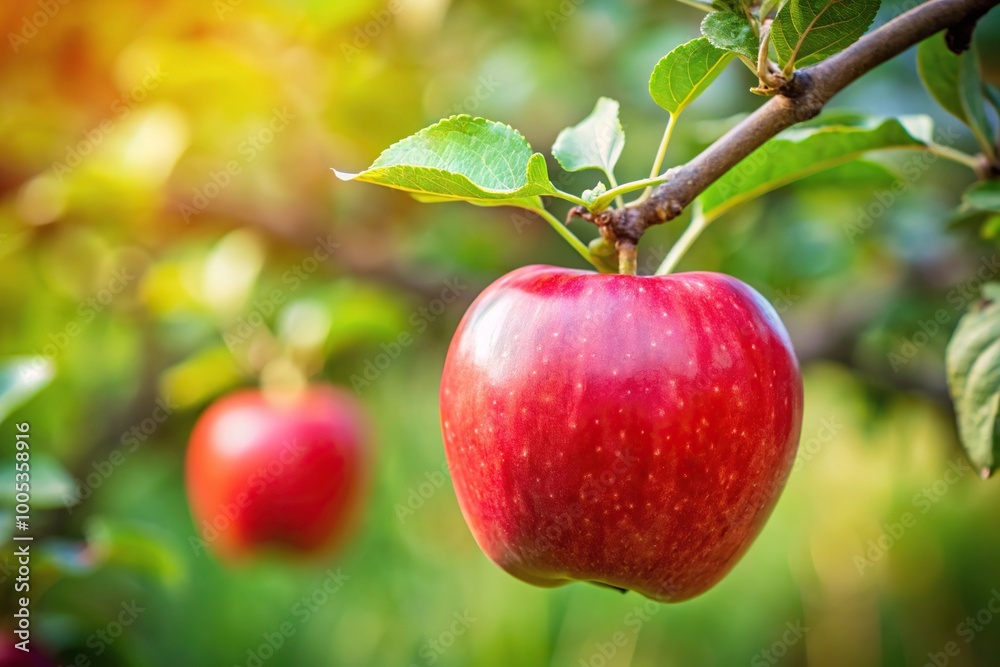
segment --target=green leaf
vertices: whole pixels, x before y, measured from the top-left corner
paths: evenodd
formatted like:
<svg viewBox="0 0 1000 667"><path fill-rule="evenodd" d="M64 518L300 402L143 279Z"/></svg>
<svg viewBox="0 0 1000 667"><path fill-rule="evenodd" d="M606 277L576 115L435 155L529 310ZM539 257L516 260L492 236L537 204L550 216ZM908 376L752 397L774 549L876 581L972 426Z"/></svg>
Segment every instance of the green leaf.
<svg viewBox="0 0 1000 667"><path fill-rule="evenodd" d="M198 349L189 357L166 369L160 374L159 383L161 394L170 397L171 401L181 408L187 408L202 404L243 382L243 372L236 361L231 348L220 343Z"/></svg>
<svg viewBox="0 0 1000 667"><path fill-rule="evenodd" d="M984 479L996 470L1000 449L997 417L1000 404L1000 283L989 283L983 286L982 299L971 307L961 319L947 347L946 362L948 383L957 415L959 435L968 458Z"/></svg>
<svg viewBox="0 0 1000 667"><path fill-rule="evenodd" d="M981 237L988 240L994 240L1000 237L1000 215L994 215L987 218L981 227L980 232Z"/></svg>
<svg viewBox="0 0 1000 667"><path fill-rule="evenodd" d="M4 422L13 411L32 397L49 383L54 375L54 366L43 357L19 357L10 359L0 364L0 423Z"/></svg>
<svg viewBox="0 0 1000 667"><path fill-rule="evenodd" d="M970 49L960 56L958 88L960 102L966 121L983 150L986 154L991 156L995 154L993 129L987 117L983 92L983 80L980 72L977 52L974 42Z"/></svg>
<svg viewBox="0 0 1000 667"><path fill-rule="evenodd" d="M544 201L538 196L515 199L491 200L466 200L443 196L420 193L411 193L411 195L417 202L428 204L463 202L472 204L477 206L488 207L511 206L533 210L544 209Z"/></svg>
<svg viewBox="0 0 1000 667"><path fill-rule="evenodd" d="M963 196L963 201L967 207L982 211L1000 212L1000 181L992 180L977 183L968 189Z"/></svg>
<svg viewBox="0 0 1000 667"><path fill-rule="evenodd" d="M760 46L759 38L746 15L727 12L715 12L705 16L701 24L701 31L713 46L749 58L752 62L756 63Z"/></svg>
<svg viewBox="0 0 1000 667"><path fill-rule="evenodd" d="M881 162L865 159L855 159L837 166L826 169L797 181L796 187L803 188L805 192L811 193L821 189L826 189L844 191L856 191L870 193L874 190L888 188L900 179L900 174Z"/></svg>
<svg viewBox="0 0 1000 667"><path fill-rule="evenodd" d="M166 585L178 585L186 576L186 564L170 535L157 526L135 522L128 522L97 517L90 520L86 526L87 539L93 559L98 563L126 568L149 575Z"/></svg>
<svg viewBox="0 0 1000 667"><path fill-rule="evenodd" d="M763 0L760 6L758 16L762 19L770 15L775 10L780 11L784 6L788 0Z"/></svg>
<svg viewBox="0 0 1000 667"><path fill-rule="evenodd" d="M625 135L619 119L619 102L602 96L598 101L591 114L577 125L564 129L558 136L552 148L552 154L566 171L572 172L588 169L600 169L612 180L614 168L622 152L625 142Z"/></svg>
<svg viewBox="0 0 1000 667"><path fill-rule="evenodd" d="M507 125L467 115L457 115L426 128L388 148L369 168L355 175L336 171L337 178L373 183L417 194L449 199L502 204L546 194L557 194L549 180L544 156L534 153L525 138Z"/></svg>
<svg viewBox="0 0 1000 667"><path fill-rule="evenodd" d="M943 33L939 33L920 43L917 50L917 65L918 73L925 87L935 100L946 110L964 123L968 122L961 101L959 90L960 66L960 57L948 49Z"/></svg>
<svg viewBox="0 0 1000 667"><path fill-rule="evenodd" d="M688 5L702 10L708 12L714 11L713 3L708 1L702 0L678 0L680 3Z"/></svg>
<svg viewBox="0 0 1000 667"><path fill-rule="evenodd" d="M775 48L779 64L788 73L795 67L803 67L821 61L857 41L867 30L873 21L880 6L880 0L792 0L777 13L771 27L770 38Z"/></svg>
<svg viewBox="0 0 1000 667"><path fill-rule="evenodd" d="M986 97L996 110L1000 114L1000 89L989 83L985 83L984 88Z"/></svg>
<svg viewBox="0 0 1000 667"><path fill-rule="evenodd" d="M749 9L751 3L750 0L714 0L712 3L712 8L718 11L729 12L739 14L745 14Z"/></svg>
<svg viewBox="0 0 1000 667"><path fill-rule="evenodd" d="M715 11L727 11L740 13L749 8L750 0L679 0L679 2L710 12Z"/></svg>
<svg viewBox="0 0 1000 667"><path fill-rule="evenodd" d="M950 230L957 230L962 229L970 232L978 228L988 222L992 214L988 211L984 211L970 208L967 206L961 206L949 215L945 223L945 227Z"/></svg>
<svg viewBox="0 0 1000 667"><path fill-rule="evenodd" d="M649 83L650 94L657 104L672 114L678 114L709 86L733 56L729 52L714 46L703 36L677 47L661 59L654 68Z"/></svg>
<svg viewBox="0 0 1000 667"><path fill-rule="evenodd" d="M714 219L738 205L786 184L855 159L868 151L902 148L921 148L930 141L933 128L931 118L924 116L885 119L857 118L853 122L815 128L787 130L763 145L709 187L700 197L706 219Z"/></svg>
<svg viewBox="0 0 1000 667"><path fill-rule="evenodd" d="M969 126L983 150L990 156L994 153L993 129L987 117L984 94L990 94L989 88L984 86L979 67L975 44L967 51L961 54L955 54L948 48L942 33L922 41L918 48L917 55L918 72L926 88L938 103L950 113Z"/></svg>

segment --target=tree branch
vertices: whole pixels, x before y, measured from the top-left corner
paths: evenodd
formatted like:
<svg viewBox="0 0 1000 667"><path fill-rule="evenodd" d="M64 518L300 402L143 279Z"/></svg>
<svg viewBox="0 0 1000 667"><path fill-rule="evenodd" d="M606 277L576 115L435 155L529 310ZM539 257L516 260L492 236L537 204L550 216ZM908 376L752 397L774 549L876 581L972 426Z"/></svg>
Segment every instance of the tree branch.
<svg viewBox="0 0 1000 667"><path fill-rule="evenodd" d="M814 117L835 94L866 73L934 34L957 25L966 25L998 4L1000 0L931 0L895 18L829 59L798 71L782 88L780 92L688 163L667 171L670 180L656 188L651 196L640 205L605 211L597 215L585 214L586 218L610 230L620 243L635 244L648 227L668 221L678 216L702 192L751 153L783 130Z"/></svg>

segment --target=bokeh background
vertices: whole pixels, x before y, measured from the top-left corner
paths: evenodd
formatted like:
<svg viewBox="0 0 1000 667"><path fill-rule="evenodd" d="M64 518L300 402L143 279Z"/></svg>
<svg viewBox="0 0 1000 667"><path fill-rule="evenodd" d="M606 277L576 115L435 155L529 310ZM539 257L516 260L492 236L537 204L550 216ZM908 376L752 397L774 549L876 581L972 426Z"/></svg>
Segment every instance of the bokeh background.
<svg viewBox="0 0 1000 667"><path fill-rule="evenodd" d="M391 143L451 113L470 113L510 123L546 154L559 129L583 119L601 94L621 100L627 142L618 180L645 176L666 119L646 92L649 72L662 54L697 35L700 11L675 2L578 0L242 1L5 0L0 12L0 356L47 355L56 372L50 384L2 424L4 486L11 486L14 421L32 423L34 481L33 639L62 664L184 666L256 665L657 666L661 665L999 665L1000 560L1000 483L980 481L964 464L944 383L943 349L983 276L997 273L995 242L953 215L971 175L965 168L908 154L881 155L775 192L715 222L681 266L732 273L771 299L788 325L805 370L806 412L800 458L775 514L747 556L720 585L694 601L667 607L583 584L547 591L522 584L487 562L464 525L447 474L437 420L438 383L447 343L466 305L492 280L525 263L582 264L545 223L505 209L417 204L404 194L336 180L329 169L361 170ZM283 349L321 379L349 386L403 332L414 341L357 393L377 424L378 462L363 525L347 550L328 563L307 564L271 557L234 569L190 547L195 531L184 495L182 464L191 424L210 401L281 371L270 361ZM911 52L854 84L831 105L881 115L930 113L953 146L973 151L973 139L920 88ZM681 121L667 162L684 162L759 101L747 70L734 63ZM1000 79L1000 16L990 15L978 29L986 78ZM679 232L680 222L650 231L641 248L640 267L650 273ZM13 603L10 496L3 493L3 624ZM553 162L550 169L564 191L590 188L597 174L563 175ZM346 578L335 594L315 596L330 571ZM288 621L295 635L269 650L267 638ZM434 301L457 284L460 298L442 310ZM949 317L933 334L923 325L942 307ZM903 10L905 3L885 3L878 23ZM901 177L906 191L888 201L885 192ZM580 237L595 235L584 223L573 223Z"/></svg>

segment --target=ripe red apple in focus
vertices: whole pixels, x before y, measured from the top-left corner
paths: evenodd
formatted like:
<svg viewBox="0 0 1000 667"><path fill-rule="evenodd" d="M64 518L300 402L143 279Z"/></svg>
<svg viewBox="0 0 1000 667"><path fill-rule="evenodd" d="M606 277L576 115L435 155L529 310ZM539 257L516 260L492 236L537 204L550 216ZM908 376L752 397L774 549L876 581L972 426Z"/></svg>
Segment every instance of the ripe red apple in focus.
<svg viewBox="0 0 1000 667"><path fill-rule="evenodd" d="M446 455L463 515L484 553L510 574L532 584L552 587L579 580L632 590L659 601L681 601L705 592L729 571L751 544L772 510L790 472L799 440L803 399L800 371L787 334L772 306L748 285L730 276L703 272L650 277L602 274L531 265L502 277L479 296L461 321L447 354L441 386L441 415Z"/></svg>
<svg viewBox="0 0 1000 667"><path fill-rule="evenodd" d="M257 390L239 391L217 400L200 416L192 432L186 462L186 485L193 516L205 542L224 560L240 560L270 546L304 555L323 555L339 546L354 524L365 485L368 459L368 430L361 405L345 392L325 384L307 388L294 397L276 400Z"/></svg>

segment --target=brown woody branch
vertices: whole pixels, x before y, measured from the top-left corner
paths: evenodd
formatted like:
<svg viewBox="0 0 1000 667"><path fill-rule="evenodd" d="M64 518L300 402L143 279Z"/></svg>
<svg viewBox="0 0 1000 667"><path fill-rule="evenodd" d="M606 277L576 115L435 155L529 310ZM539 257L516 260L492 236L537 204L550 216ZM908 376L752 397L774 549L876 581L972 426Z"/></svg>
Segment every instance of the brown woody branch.
<svg viewBox="0 0 1000 667"><path fill-rule="evenodd" d="M964 32L971 32L971 24L997 4L1000 0L930 0L895 18L829 59L797 71L776 95L688 163L668 170L669 180L656 188L648 199L639 205L605 211L596 215L580 210L573 211L605 229L617 240L619 248L632 248L650 226L666 222L678 216L702 192L751 153L786 128L815 117L833 96L858 78L914 45L943 30L955 28Z"/></svg>

